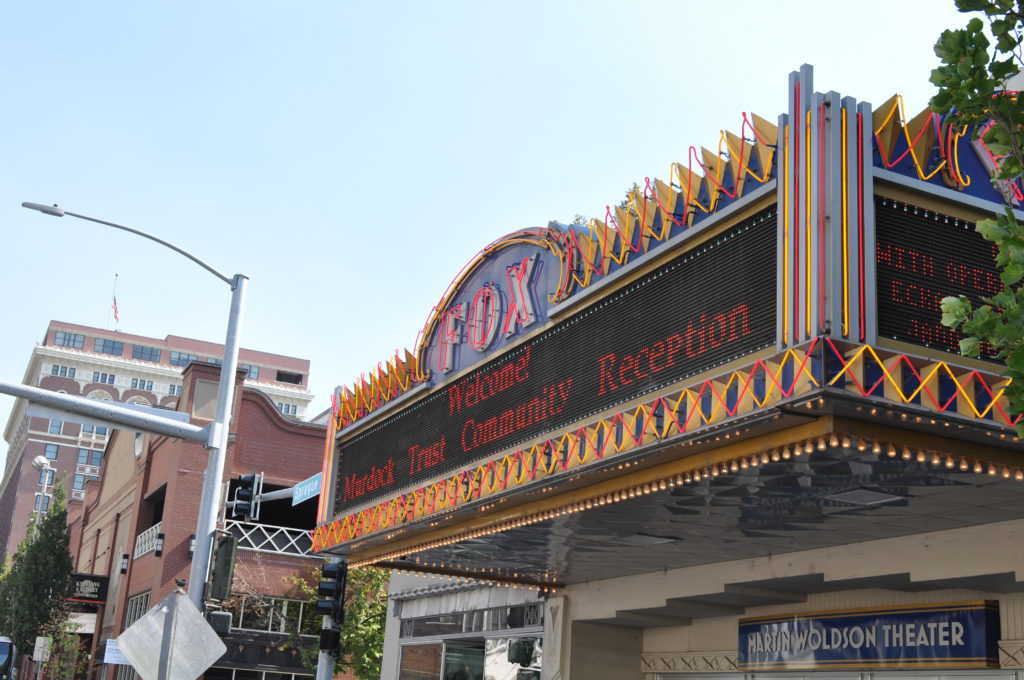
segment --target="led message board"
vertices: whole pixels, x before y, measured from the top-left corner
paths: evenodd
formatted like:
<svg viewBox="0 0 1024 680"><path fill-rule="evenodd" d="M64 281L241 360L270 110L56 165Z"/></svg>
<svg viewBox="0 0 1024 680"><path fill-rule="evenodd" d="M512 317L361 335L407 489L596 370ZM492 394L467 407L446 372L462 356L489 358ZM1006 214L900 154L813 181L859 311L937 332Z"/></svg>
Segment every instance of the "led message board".
<svg viewBox="0 0 1024 680"><path fill-rule="evenodd" d="M959 342L963 334L941 325L941 301L944 297L964 295L977 307L982 297L994 296L1002 288L995 262L995 246L976 232L972 223L879 196L876 200L877 295L878 331L880 336L959 354Z"/></svg>
<svg viewBox="0 0 1024 680"><path fill-rule="evenodd" d="M339 444L334 513L443 474L540 435L776 342L776 213L771 208L682 254L671 262L623 286L589 308L527 340L516 349L462 377L424 399Z"/></svg>

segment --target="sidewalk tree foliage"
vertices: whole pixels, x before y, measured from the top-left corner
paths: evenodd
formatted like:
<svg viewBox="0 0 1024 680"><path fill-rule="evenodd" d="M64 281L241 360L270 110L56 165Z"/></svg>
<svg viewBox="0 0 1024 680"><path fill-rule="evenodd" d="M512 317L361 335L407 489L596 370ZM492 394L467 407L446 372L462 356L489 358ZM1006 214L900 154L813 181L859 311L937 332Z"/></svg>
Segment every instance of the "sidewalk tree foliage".
<svg viewBox="0 0 1024 680"><path fill-rule="evenodd" d="M341 632L341 652L336 659L335 674L349 671L359 680L377 680L380 676L384 642L388 596L389 570L372 567L362 567L348 570L345 598L345 620ZM313 604L318 598L316 591L321 570L317 567L290 577L289 583L308 603ZM305 664L311 667L316 667L318 651L314 648L303 655Z"/></svg>
<svg viewBox="0 0 1024 680"><path fill-rule="evenodd" d="M935 52L942 62L932 73L931 80L939 89L931 101L932 110L948 115L956 125L973 126L974 136L980 136L999 163L992 181L1003 184L1024 178L1024 100L1019 100L1017 92L1007 90L1003 84L1024 67L1022 56L1022 30L1024 26L1024 8L1015 0L955 0L958 11L974 15L963 29L944 31L935 45ZM1016 414L1024 413L1024 228L1015 218L1009 198L1005 210L991 219L979 220L976 231L996 246L996 262L1004 288L997 294L982 300L983 305L975 309L965 297L946 297L942 303L942 323L963 332L965 337L960 343L961 354L978 357L984 347L986 354L993 354L1006 364L1004 375L1012 379L1005 391L1011 411ZM1024 435L1023 420L1017 431Z"/></svg>
<svg viewBox="0 0 1024 680"><path fill-rule="evenodd" d="M35 515L26 537L19 546L12 560L0 572L0 602L5 603L0 609L0 633L9 636L23 653L31 653L37 636L51 637L51 655L45 670L50 677L71 679L83 659L78 653L78 637L69 621L70 614L67 600L73 564L69 550L70 534L67 525L66 491L62 483L54 487L48 513L39 517L39 523L35 525Z"/></svg>

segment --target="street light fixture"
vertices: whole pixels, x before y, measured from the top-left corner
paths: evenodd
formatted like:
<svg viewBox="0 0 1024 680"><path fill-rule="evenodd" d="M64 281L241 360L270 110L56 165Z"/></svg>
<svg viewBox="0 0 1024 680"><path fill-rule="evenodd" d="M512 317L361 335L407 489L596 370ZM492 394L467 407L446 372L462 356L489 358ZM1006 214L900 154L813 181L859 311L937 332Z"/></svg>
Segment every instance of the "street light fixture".
<svg viewBox="0 0 1024 680"><path fill-rule="evenodd" d="M57 217L70 216L126 231L154 241L188 258L230 286L232 290L231 304L219 385L215 418L209 429L209 438L206 446L210 452L206 470L195 537L195 555L192 561L189 576L189 598L201 613L204 609L203 596L211 556L213 535L217 524L220 495L234 395L234 385L238 362L240 329L249 277L240 274L229 277L187 251L153 235L130 227L67 211L57 206L23 202L23 207Z"/></svg>

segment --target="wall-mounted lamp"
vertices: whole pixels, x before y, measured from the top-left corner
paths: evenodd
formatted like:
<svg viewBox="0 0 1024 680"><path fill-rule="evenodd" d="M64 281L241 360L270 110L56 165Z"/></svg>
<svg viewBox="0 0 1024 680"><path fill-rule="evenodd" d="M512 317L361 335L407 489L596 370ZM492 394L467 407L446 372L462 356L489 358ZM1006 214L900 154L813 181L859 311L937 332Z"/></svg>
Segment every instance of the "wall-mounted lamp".
<svg viewBox="0 0 1024 680"><path fill-rule="evenodd" d="M120 574L126 574L128 569L129 561L129 554L123 554L121 559L120 566Z"/></svg>
<svg viewBox="0 0 1024 680"><path fill-rule="evenodd" d="M191 559L193 557L196 545L196 538L195 534L191 534L190 539L188 553L188 558Z"/></svg>
<svg viewBox="0 0 1024 680"><path fill-rule="evenodd" d="M158 533L156 537L155 546L155 556L159 558L162 554L164 547L164 541L165 535L162 533Z"/></svg>

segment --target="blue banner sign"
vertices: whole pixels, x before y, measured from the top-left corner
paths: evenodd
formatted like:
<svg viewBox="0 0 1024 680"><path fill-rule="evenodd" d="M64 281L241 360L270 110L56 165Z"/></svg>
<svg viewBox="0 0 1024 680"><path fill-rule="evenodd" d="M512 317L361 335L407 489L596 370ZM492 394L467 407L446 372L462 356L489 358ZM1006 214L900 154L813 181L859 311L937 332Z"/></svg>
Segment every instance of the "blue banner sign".
<svg viewBox="0 0 1024 680"><path fill-rule="evenodd" d="M998 601L973 601L951 603L807 613L739 619L738 669L743 670L840 669L982 668L999 666L997 644L1000 636Z"/></svg>
<svg viewBox="0 0 1024 680"><path fill-rule="evenodd" d="M319 495L320 492L322 473L317 474L300 482L294 486L292 501L292 505L294 506L304 501Z"/></svg>

